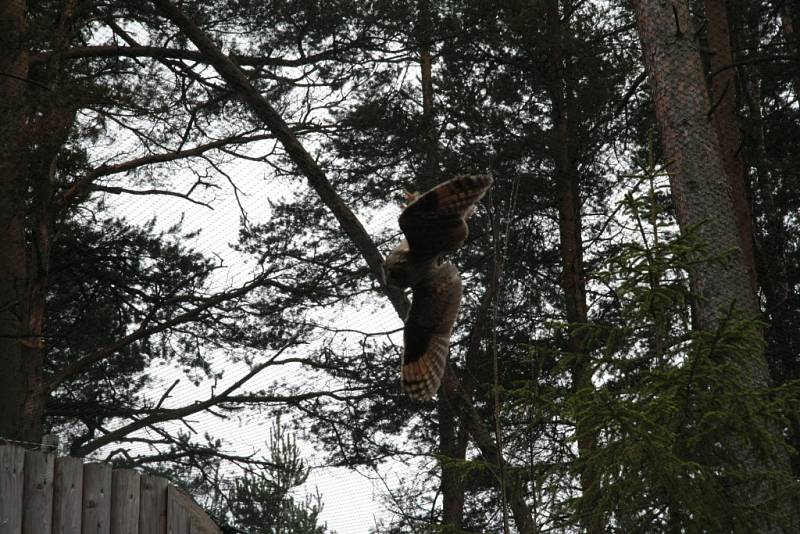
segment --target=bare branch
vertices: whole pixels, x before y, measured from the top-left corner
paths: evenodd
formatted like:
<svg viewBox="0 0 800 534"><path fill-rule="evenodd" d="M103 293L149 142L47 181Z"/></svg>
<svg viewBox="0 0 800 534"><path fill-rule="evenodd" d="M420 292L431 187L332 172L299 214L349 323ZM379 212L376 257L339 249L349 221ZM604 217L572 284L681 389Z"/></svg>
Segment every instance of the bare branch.
<svg viewBox="0 0 800 534"><path fill-rule="evenodd" d="M162 195L178 197L193 203L213 210L213 207L207 203L199 201L190 197L188 193L185 194L167 190L154 189L136 190L115 186L106 186L94 184L90 186L90 190L104 192L112 194L150 195Z"/></svg>
<svg viewBox="0 0 800 534"><path fill-rule="evenodd" d="M76 59L98 57L129 57L133 58L148 57L159 59L179 59L205 63L212 63L205 54L197 51L148 46L128 46L104 45L69 48L63 53L63 59ZM268 66L285 67L296 67L310 65L323 60L334 59L343 52L353 49L359 45L359 41L354 41L348 45L329 49L318 53L291 59L271 57L251 56L236 54L228 55L229 60L239 65L258 67ZM31 54L30 58L32 63L46 62L51 54L46 52L42 53Z"/></svg>
<svg viewBox="0 0 800 534"><path fill-rule="evenodd" d="M296 344L296 337L286 343L267 361L254 367L250 371L219 394L208 398L204 401L165 411L142 418L108 433L101 437L83 446L75 453L79 456L84 456L93 451L117 440L137 430L162 422L181 419L189 415L199 412L226 401L231 393L239 388L271 364L286 350Z"/></svg>
<svg viewBox="0 0 800 534"><path fill-rule="evenodd" d="M177 385L180 381L180 379L176 379L169 388L167 388L156 405L155 409L159 409L171 392Z"/></svg>
<svg viewBox="0 0 800 534"><path fill-rule="evenodd" d="M351 390L344 389L335 391L310 392L286 395L274 395L258 394L229 396L225 402L257 404L295 404L303 401L322 398L329 398L340 401L353 401L353 395L339 395L338 392L347 392Z"/></svg>
<svg viewBox="0 0 800 534"><path fill-rule="evenodd" d="M707 76L709 80L714 77L725 71L742 66L762 63L777 62L796 62L800 61L800 55L796 54L776 54L774 55L752 57L733 62L729 64L721 66L712 72Z"/></svg>
<svg viewBox="0 0 800 534"><path fill-rule="evenodd" d="M218 448L210 447L189 445L185 447L185 450L179 450L171 452L148 455L142 455L134 457L130 456L127 449L122 448L111 452L104 461L109 462L116 454L123 454L128 460L124 462L115 461L115 465L128 468L139 467L149 464L167 462L175 462L184 458L205 457L210 457L223 459L231 462L262 467L278 468L282 466L273 462L262 459L253 458L253 455L232 455L221 452Z"/></svg>
<svg viewBox="0 0 800 534"><path fill-rule="evenodd" d="M245 295L251 290L264 284L266 277L269 273L265 273L245 285L233 290L219 293L204 300L192 309L168 320L150 327L140 328L108 346L100 348L94 352L66 366L60 371L43 387L44 393L51 391L63 382L76 375L95 363L114 354L134 342L164 331L174 326L194 320L204 311L222 303Z"/></svg>
<svg viewBox="0 0 800 534"><path fill-rule="evenodd" d="M0 76L6 77L29 83L39 88L47 91L51 91L51 88L47 85L32 79L5 72L0 72Z"/></svg>
<svg viewBox="0 0 800 534"><path fill-rule="evenodd" d="M61 192L55 203L57 209L62 210L83 192L93 187L93 183L97 178L126 172L143 166L179 160L184 158L201 156L206 152L231 145L239 145L262 140L270 139L274 136L268 134L260 134L256 135L244 136L239 135L228 137L199 145L189 149L168 152L149 155L116 164L108 165L104 164L89 172L82 177L76 180Z"/></svg>

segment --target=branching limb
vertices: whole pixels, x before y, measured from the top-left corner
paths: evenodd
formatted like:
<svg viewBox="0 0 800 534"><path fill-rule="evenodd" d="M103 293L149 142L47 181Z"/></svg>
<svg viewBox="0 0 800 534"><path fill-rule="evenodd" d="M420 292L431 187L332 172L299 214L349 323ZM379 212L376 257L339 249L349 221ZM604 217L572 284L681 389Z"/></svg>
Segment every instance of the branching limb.
<svg viewBox="0 0 800 534"><path fill-rule="evenodd" d="M58 372L44 387L45 392L51 391L65 381L79 374L90 366L114 354L123 348L137 341L166 330L170 328L196 319L201 313L227 301L242 297L255 288L264 284L267 273L256 278L250 282L236 289L219 293L202 301L192 309L163 322L149 327L138 329L108 346L100 348L91 354L83 357L68 365Z"/></svg>
<svg viewBox="0 0 800 534"><path fill-rule="evenodd" d="M184 199L190 202L213 210L213 208L210 204L191 198L190 193L181 193L169 190L151 189L136 190L122 187L112 186L106 186L94 184L89 188L93 191L98 191L113 194L125 194L145 196L146 195L157 195L172 196Z"/></svg>
<svg viewBox="0 0 800 534"><path fill-rule="evenodd" d="M174 161L191 157L198 157L209 151L232 145L239 145L272 138L269 134L259 134L246 136L238 135L224 138L199 145L189 149L147 155L120 163L108 165L104 164L89 172L82 177L76 180L62 191L55 201L56 210L63 210L79 197L84 191L100 188L93 183L100 177L127 172L144 166Z"/></svg>
<svg viewBox="0 0 800 534"><path fill-rule="evenodd" d="M203 411L227 401L232 393L273 363L283 352L296 344L296 339L293 338L282 347L268 360L254 367L246 374L217 395L212 396L204 401L165 411L145 417L123 426L83 446L77 451L77 455L84 456L131 433L154 424L168 421L182 419L189 415Z"/></svg>

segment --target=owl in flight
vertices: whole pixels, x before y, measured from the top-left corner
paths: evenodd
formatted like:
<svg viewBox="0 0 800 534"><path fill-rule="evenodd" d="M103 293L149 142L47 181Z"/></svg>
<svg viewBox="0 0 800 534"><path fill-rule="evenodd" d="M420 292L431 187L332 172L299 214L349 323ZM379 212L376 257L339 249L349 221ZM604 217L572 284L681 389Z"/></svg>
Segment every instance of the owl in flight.
<svg viewBox="0 0 800 534"><path fill-rule="evenodd" d="M462 246L468 235L466 220L492 184L492 178L487 175L456 176L421 195L414 196L399 217L399 225L406 238L386 258L384 266L387 283L400 288L410 287L412 291L412 303L404 328L404 351L402 361L402 387L413 399L428 400L437 392L446 366L452 328L457 317L462 293L461 280L457 269L452 263L439 261L443 253L455 251Z"/></svg>

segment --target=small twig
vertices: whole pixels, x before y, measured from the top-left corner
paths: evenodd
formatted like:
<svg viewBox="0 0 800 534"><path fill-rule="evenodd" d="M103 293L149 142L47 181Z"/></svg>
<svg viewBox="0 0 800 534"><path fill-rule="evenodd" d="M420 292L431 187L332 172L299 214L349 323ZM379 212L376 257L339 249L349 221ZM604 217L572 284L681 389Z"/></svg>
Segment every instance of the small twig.
<svg viewBox="0 0 800 534"><path fill-rule="evenodd" d="M682 37L683 33L681 29L681 27L677 8L674 4L672 6L671 5L674 17L676 26L676 37L678 38Z"/></svg>
<svg viewBox="0 0 800 534"><path fill-rule="evenodd" d="M707 118L711 119L713 115L716 110L721 104L725 98L729 90L731 85L730 81L728 79L722 92L719 96L715 101L710 109L707 114Z"/></svg>
<svg viewBox="0 0 800 534"><path fill-rule="evenodd" d="M155 407L155 410L158 410L162 405L164 401L168 398L169 394L175 387L180 381L180 379L176 379L168 389L163 394Z"/></svg>
<svg viewBox="0 0 800 534"><path fill-rule="evenodd" d="M184 199L190 202L207 208L212 210L214 209L210 204L191 198L189 194L185 194L167 190L154 189L140 190L127 189L127 188L115 186L105 186L96 184L92 184L89 190L103 192L113 194L148 195L155 195L172 196Z"/></svg>
<svg viewBox="0 0 800 534"><path fill-rule="evenodd" d="M29 83L47 91L51 91L51 88L44 84L35 80L27 78L4 72L0 72L0 76L4 76L10 78Z"/></svg>

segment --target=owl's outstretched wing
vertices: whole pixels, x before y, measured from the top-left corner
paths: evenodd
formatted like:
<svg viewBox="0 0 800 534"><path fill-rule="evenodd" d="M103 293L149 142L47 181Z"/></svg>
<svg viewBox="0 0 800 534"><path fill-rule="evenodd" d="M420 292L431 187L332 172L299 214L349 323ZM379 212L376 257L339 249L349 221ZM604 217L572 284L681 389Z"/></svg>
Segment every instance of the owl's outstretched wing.
<svg viewBox="0 0 800 534"><path fill-rule="evenodd" d="M465 220L471 213L475 204L481 199L491 185L493 179L487 175L465 175L453 178L419 196L404 209L399 218L399 225L406 237L412 255L421 257L437 255L441 253L456 250L463 244L468 234L468 229Z"/></svg>
<svg viewBox="0 0 800 534"><path fill-rule="evenodd" d="M412 305L405 324L404 335L404 351L402 365L402 377L403 389L410 397L420 400L430 400L439 388L446 364L449 350L451 332L457 316L462 294L462 285L458 270L450 263L444 263L436 268L432 277L425 283L412 288Z"/></svg>

